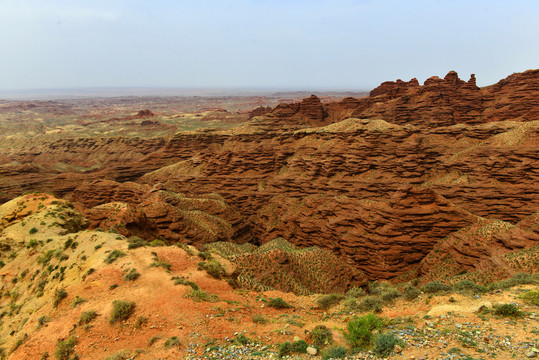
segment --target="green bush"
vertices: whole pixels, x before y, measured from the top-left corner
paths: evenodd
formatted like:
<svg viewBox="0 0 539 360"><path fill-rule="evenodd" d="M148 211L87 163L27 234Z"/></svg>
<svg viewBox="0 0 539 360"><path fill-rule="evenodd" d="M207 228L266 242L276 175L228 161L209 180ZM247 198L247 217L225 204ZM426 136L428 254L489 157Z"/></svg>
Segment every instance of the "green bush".
<svg viewBox="0 0 539 360"><path fill-rule="evenodd" d="M392 353L395 346L399 342L397 338L394 334L390 333L384 333L380 334L377 334L374 341L374 347L373 352L377 355L381 357L388 357Z"/></svg>
<svg viewBox="0 0 539 360"><path fill-rule="evenodd" d="M264 324L268 323L268 321L263 315L259 314L255 315L251 315L253 316L251 318L254 323L260 324Z"/></svg>
<svg viewBox="0 0 539 360"><path fill-rule="evenodd" d="M346 296L356 298L361 297L366 295L365 291L360 287L352 287L346 292Z"/></svg>
<svg viewBox="0 0 539 360"><path fill-rule="evenodd" d="M376 315L372 314L373 313L357 318L352 319L347 325L347 330L343 332L346 339L351 348L365 349L369 347L372 343L373 339L373 330L382 328L382 322Z"/></svg>
<svg viewBox="0 0 539 360"><path fill-rule="evenodd" d="M58 340L56 348L54 353L55 357L59 360L69 360L71 356L78 341L74 338L70 338L70 339L64 341Z"/></svg>
<svg viewBox="0 0 539 360"><path fill-rule="evenodd" d="M234 342L239 345L246 345L250 343L251 343L252 340L247 337L243 334L240 334L235 337Z"/></svg>
<svg viewBox="0 0 539 360"><path fill-rule="evenodd" d="M207 252L200 252L196 255L199 257L204 260L211 260L212 258L212 257L211 253L206 251Z"/></svg>
<svg viewBox="0 0 539 360"><path fill-rule="evenodd" d="M105 263L110 264L116 261L118 258L126 256L127 255L123 252L119 250L116 249L111 252L108 255L104 261Z"/></svg>
<svg viewBox="0 0 539 360"><path fill-rule="evenodd" d="M404 295L404 298L409 301L416 299L420 294L421 293L417 288L410 285L408 285L404 287L403 291Z"/></svg>
<svg viewBox="0 0 539 360"><path fill-rule="evenodd" d="M166 244L163 240L155 239L148 244L152 247L157 247L166 246Z"/></svg>
<svg viewBox="0 0 539 360"><path fill-rule="evenodd" d="M199 262L198 267L199 270L204 270L211 276L217 279L218 279L222 278L225 274L225 270L223 266L217 261L213 259L208 262Z"/></svg>
<svg viewBox="0 0 539 360"><path fill-rule="evenodd" d="M64 242L64 250L66 250L72 245L73 241L73 239L69 238Z"/></svg>
<svg viewBox="0 0 539 360"><path fill-rule="evenodd" d="M82 313L79 318L78 324L80 325L87 324L94 320L98 315L96 311L94 310L89 310Z"/></svg>
<svg viewBox="0 0 539 360"><path fill-rule="evenodd" d="M29 230L29 234L32 235L38 232L38 229L34 227Z"/></svg>
<svg viewBox="0 0 539 360"><path fill-rule="evenodd" d="M53 304L54 308L57 308L62 300L67 297L67 292L65 291L66 290L62 288L55 291L54 301Z"/></svg>
<svg viewBox="0 0 539 360"><path fill-rule="evenodd" d="M308 346L307 342L306 342L303 340L296 340L291 344L292 348L292 351L298 353L306 353L306 350Z"/></svg>
<svg viewBox="0 0 539 360"><path fill-rule="evenodd" d="M181 345L179 338L176 336L172 336L174 337L171 337L165 341L164 346L166 348L176 347L180 347Z"/></svg>
<svg viewBox="0 0 539 360"><path fill-rule="evenodd" d="M191 289L190 292L185 295L185 297L190 298L194 301L197 302L203 302L201 301L210 302L214 302L218 300L218 296L199 289L200 290Z"/></svg>
<svg viewBox="0 0 539 360"><path fill-rule="evenodd" d="M113 309L111 313L109 323L113 324L119 321L123 321L128 319L134 312L135 308L135 304L134 302L119 300L113 300Z"/></svg>
<svg viewBox="0 0 539 360"><path fill-rule="evenodd" d="M28 241L27 247L28 249L37 247L39 244L39 243L36 239L32 239Z"/></svg>
<svg viewBox="0 0 539 360"><path fill-rule="evenodd" d="M377 313L382 311L382 303L383 303L379 296L367 296L362 299L361 299L357 305L359 310L361 311L365 311L365 312L369 311Z"/></svg>
<svg viewBox="0 0 539 360"><path fill-rule="evenodd" d="M281 358L285 356L290 355L292 352L292 346L290 342L289 341L285 341L287 342L282 343L279 348L278 357Z"/></svg>
<svg viewBox="0 0 539 360"><path fill-rule="evenodd" d="M456 291L463 293L479 294L482 293L486 292L488 290L483 286L479 285L471 281L467 280L462 281L454 284L453 287Z"/></svg>
<svg viewBox="0 0 539 360"><path fill-rule="evenodd" d="M73 301L72 300L71 306L74 308L80 304L86 302L87 300L77 295Z"/></svg>
<svg viewBox="0 0 539 360"><path fill-rule="evenodd" d="M291 305L286 302L286 301L279 297L277 298L270 298L268 302L268 306L279 309L289 308L293 307Z"/></svg>
<svg viewBox="0 0 539 360"><path fill-rule="evenodd" d="M128 242L128 248L129 250L134 249L141 247L147 246L148 244L148 242L136 236L132 236L127 240Z"/></svg>
<svg viewBox="0 0 539 360"><path fill-rule="evenodd" d="M446 285L437 281L432 281L423 286L423 291L426 293L432 293L430 294L442 292L447 292L451 290L451 286Z"/></svg>
<svg viewBox="0 0 539 360"><path fill-rule="evenodd" d="M125 281L134 281L140 277L140 275L135 268L134 268L127 270L127 268L124 272L124 273L123 277Z"/></svg>
<svg viewBox="0 0 539 360"><path fill-rule="evenodd" d="M499 316L506 317L519 317L523 315L516 305L510 303L506 303L506 304L495 305L493 306L494 310L494 313Z"/></svg>
<svg viewBox="0 0 539 360"><path fill-rule="evenodd" d="M143 327L142 326L148 322L148 318L144 316L138 316L136 320L135 319L134 327L135 329L139 329Z"/></svg>
<svg viewBox="0 0 539 360"><path fill-rule="evenodd" d="M287 341L281 344L279 348L278 357L281 358L285 356L289 355L293 353L305 353L308 346L308 345L305 341L301 340L294 341L296 342L291 343Z"/></svg>
<svg viewBox="0 0 539 360"><path fill-rule="evenodd" d="M324 348L332 343L333 343L333 336L331 330L326 327L327 326L322 325L318 325L310 332L312 344L316 347L320 348Z"/></svg>
<svg viewBox="0 0 539 360"><path fill-rule="evenodd" d="M528 291L520 296L521 298L525 303L534 305L539 306L539 290L536 290L532 291Z"/></svg>
<svg viewBox="0 0 539 360"><path fill-rule="evenodd" d="M321 297L317 299L317 302L320 309L326 310L339 303L340 302L344 299L344 295L340 294L329 294Z"/></svg>
<svg viewBox="0 0 539 360"><path fill-rule="evenodd" d="M174 285L187 285L191 287L191 288L195 290L199 290L199 286L195 283L192 281L182 277L179 277L175 276L177 277L172 277L172 280L174 280Z"/></svg>
<svg viewBox="0 0 539 360"><path fill-rule="evenodd" d="M50 318L48 316L44 315L38 318L37 323L38 324L37 327L39 328L46 324L48 322L50 322Z"/></svg>
<svg viewBox="0 0 539 360"><path fill-rule="evenodd" d="M153 260L154 260L150 265L150 267L160 267L164 268L168 271L170 271L172 266L171 264L163 260L160 260L156 253L154 252L151 253L154 255Z"/></svg>
<svg viewBox="0 0 539 360"><path fill-rule="evenodd" d="M127 360L131 358L130 354L129 353L126 349L122 349L112 355L106 357L104 360Z"/></svg>
<svg viewBox="0 0 539 360"><path fill-rule="evenodd" d="M343 359L346 357L347 353L347 349L343 346L333 346L323 351L321 354L323 360L332 359Z"/></svg>

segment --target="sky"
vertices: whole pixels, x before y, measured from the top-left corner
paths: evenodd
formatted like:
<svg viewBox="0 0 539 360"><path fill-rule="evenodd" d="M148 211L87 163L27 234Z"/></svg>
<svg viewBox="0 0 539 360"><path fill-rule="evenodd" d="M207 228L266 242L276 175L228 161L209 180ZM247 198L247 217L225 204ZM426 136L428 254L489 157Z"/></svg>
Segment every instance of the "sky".
<svg viewBox="0 0 539 360"><path fill-rule="evenodd" d="M308 90L313 89L354 90L371 89L384 81L417 77L420 82L433 75L442 77L451 70L456 70L464 81L474 72L479 86L490 85L513 73L539 67L539 0L223 0L46 0L0 0L0 90L48 89L111 87L160 88L260 89Z"/></svg>

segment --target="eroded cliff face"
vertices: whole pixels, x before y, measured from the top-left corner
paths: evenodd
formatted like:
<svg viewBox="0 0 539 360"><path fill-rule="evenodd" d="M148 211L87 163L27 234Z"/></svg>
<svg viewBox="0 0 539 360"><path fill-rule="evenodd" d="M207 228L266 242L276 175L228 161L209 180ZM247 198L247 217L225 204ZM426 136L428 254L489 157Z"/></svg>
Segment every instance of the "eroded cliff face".
<svg viewBox="0 0 539 360"><path fill-rule="evenodd" d="M515 74L490 87L477 88L474 76L463 82L454 71L442 78L431 77L422 86L415 80L383 83L366 98L350 98L326 104L313 95L302 102L255 110L251 122L232 130L183 132L170 138L123 142L120 137L110 141L110 146L78 144L64 154L62 148L66 143L38 152L26 151L18 171L25 188L44 184L57 193L68 194L85 180L108 179L118 181L135 181L139 184L95 183L78 186L71 198L83 205L94 226L103 226L112 213L107 203L118 201L127 204L122 212L116 211L112 217L170 238L195 244L207 242L205 236L189 235L175 204L150 189L159 182L165 190L196 197L200 194L218 193L226 207L237 210L212 215L225 218L234 230L210 239L265 243L279 236L301 247L315 245L328 249L364 273L370 280L404 278L415 272L426 274L440 264L431 252L436 249L456 253L455 247L442 243L452 236L462 238L461 231L474 228L480 218L512 225L531 223L525 231L532 235L535 222L529 219L539 209L539 146L539 69ZM40 175L40 163L50 156L72 166L89 154L84 166L92 166L91 159L100 159L100 165L90 170L59 172L52 176ZM478 255L482 264L496 263L492 252L476 250L455 257L460 272ZM534 245L537 239L514 230L505 234L496 244L512 243L514 239L525 248ZM0 174L9 180L0 185L6 195L21 186L16 175Z"/></svg>
<svg viewBox="0 0 539 360"><path fill-rule="evenodd" d="M169 189L184 193L217 192L247 215L253 225L254 236L262 243L280 236L299 246L316 245L333 251L357 266L372 279L393 278L407 273L425 257L441 239L474 222L477 216L516 223L538 209L536 136L539 122L499 122L477 125L457 125L432 129L418 126L400 126L381 121L349 119L326 127L285 133L230 134L220 147L200 153L192 158L143 176L138 182L150 184L161 182Z"/></svg>
<svg viewBox="0 0 539 360"><path fill-rule="evenodd" d="M235 208L226 204L223 198L216 194L203 194L196 196L188 196L164 190L164 185L157 184L152 187L130 182L123 183L99 180L90 183L86 183L78 187L69 197L89 221L91 229L99 228L105 230L113 230L125 236L138 236L149 241L159 238L169 243L178 242L200 246L211 242L224 241L239 243L252 242L250 227L240 212Z"/></svg>

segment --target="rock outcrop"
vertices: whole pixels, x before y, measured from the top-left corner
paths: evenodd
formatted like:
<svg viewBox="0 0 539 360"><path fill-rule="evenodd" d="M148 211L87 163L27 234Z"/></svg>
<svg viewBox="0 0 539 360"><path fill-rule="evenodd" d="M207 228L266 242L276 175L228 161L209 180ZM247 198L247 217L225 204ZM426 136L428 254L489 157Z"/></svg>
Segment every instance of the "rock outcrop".
<svg viewBox="0 0 539 360"><path fill-rule="evenodd" d="M91 183L86 183L76 188L70 197L77 207L89 220L91 229L99 228L105 230L113 229L124 236L138 236L147 240L162 239L169 243L179 242L198 246L215 241L227 241L239 243L244 243L252 240L250 229L244 218L237 210L230 206L218 194L211 194L195 196L186 196L165 190L163 185L150 186L133 183L119 183L112 181L95 181Z"/></svg>

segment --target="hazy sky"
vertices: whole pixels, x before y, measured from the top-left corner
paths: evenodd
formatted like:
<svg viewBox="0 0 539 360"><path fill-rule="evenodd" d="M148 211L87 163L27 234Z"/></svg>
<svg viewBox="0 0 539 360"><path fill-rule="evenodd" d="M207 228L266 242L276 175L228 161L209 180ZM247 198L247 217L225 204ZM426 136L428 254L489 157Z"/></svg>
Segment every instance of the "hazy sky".
<svg viewBox="0 0 539 360"><path fill-rule="evenodd" d="M489 85L513 73L539 67L539 0L274 0L91 0L0 0L0 90L88 87L253 88L296 89L361 89L373 87L386 80L418 78L420 83L433 74L442 77L450 70L456 70L465 81L475 72L479 85Z"/></svg>

